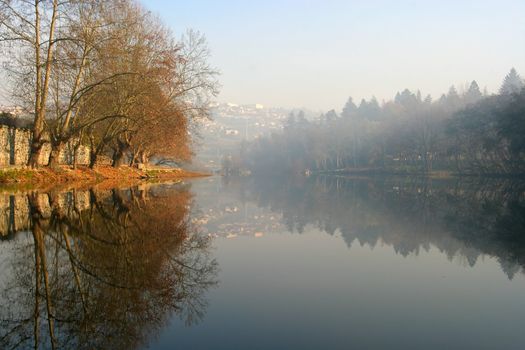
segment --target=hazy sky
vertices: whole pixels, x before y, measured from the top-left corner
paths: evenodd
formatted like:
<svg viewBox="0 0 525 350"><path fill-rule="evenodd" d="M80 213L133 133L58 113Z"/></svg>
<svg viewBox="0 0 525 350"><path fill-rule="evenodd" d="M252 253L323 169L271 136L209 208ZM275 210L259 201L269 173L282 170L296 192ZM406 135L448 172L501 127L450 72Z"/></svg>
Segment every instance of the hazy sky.
<svg viewBox="0 0 525 350"><path fill-rule="evenodd" d="M178 34L190 27L206 33L213 54L212 63L222 72L221 81L223 86L219 101L322 109L335 108L339 109L350 95L357 99L374 95L380 100L392 98L396 91L407 88L438 96L454 83L459 89L468 81L476 79L482 88L486 86L489 91L496 91L503 77L513 65L525 77L525 0L450 0L430 1L386 0L382 1L318 0L142 0L145 6L158 14Z"/></svg>

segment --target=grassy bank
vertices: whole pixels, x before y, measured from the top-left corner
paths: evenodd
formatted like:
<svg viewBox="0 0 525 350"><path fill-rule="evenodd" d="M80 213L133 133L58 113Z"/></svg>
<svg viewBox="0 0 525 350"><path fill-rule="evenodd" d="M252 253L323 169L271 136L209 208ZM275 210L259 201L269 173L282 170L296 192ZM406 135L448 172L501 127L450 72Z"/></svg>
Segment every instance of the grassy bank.
<svg viewBox="0 0 525 350"><path fill-rule="evenodd" d="M46 167L37 169L21 168L10 168L0 169L0 184L8 185L39 186L77 183L96 183L108 180L112 180L116 182L131 182L150 179L166 180L183 178L209 176L208 174L193 172L175 168L150 168L142 170L125 166L117 168L106 166L102 166L91 169L87 167L78 167L75 169L67 166L63 166L58 168L48 168Z"/></svg>

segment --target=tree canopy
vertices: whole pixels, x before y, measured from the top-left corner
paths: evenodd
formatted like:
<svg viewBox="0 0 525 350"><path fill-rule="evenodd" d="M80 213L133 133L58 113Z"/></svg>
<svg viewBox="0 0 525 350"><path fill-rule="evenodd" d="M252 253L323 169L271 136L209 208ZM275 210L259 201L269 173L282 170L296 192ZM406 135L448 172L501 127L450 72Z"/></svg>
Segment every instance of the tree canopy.
<svg viewBox="0 0 525 350"><path fill-rule="evenodd" d="M11 59L8 66L8 74L12 82L11 96L33 116L33 131L29 164L36 167L42 148L46 143L51 145L50 165L55 165L64 145L72 140L91 146L92 166L102 154L111 157L115 166L125 161L134 162L146 161L153 156L187 160L191 154L191 138L189 131L193 119L209 116L209 100L218 93L217 71L208 64L209 53L205 38L201 33L191 30L177 37L156 17L134 0L91 1L85 0L67 2L51 1L38 1L33 4L23 0L0 0L0 42L10 49Z"/></svg>
<svg viewBox="0 0 525 350"><path fill-rule="evenodd" d="M473 174L525 174L525 142L523 138L525 131L525 88L516 92L488 96L482 94L477 81L472 81L464 92L460 92L453 86L435 102L430 96L423 98L419 91L413 92L407 89L397 93L393 100L379 104L376 99L362 100L358 108L349 97L340 114L334 110L325 113L315 120L304 120L299 123L295 115L291 114L283 131L261 138L243 146L242 155L233 157L234 162L229 162L227 172L234 172L236 168L247 168L252 172L274 173L279 172L305 173L314 172L361 172L428 173L434 171L448 171ZM513 82L515 89L519 84L512 77L519 77L514 68L505 79L503 87Z"/></svg>

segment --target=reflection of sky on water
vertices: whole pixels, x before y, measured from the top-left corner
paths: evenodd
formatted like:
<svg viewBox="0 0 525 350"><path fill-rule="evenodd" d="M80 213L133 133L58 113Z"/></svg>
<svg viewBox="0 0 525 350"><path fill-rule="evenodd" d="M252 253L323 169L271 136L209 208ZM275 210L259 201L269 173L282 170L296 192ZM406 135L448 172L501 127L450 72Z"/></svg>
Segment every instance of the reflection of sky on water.
<svg viewBox="0 0 525 350"><path fill-rule="evenodd" d="M355 202L354 213L347 211L346 218L332 210L324 211L314 205L311 211L296 211L288 206L295 201L285 202L287 195L272 201L268 192L227 185L216 178L192 184L197 202L203 213L213 209L203 226L211 234L216 233L214 254L220 266L220 287L210 292L210 306L203 322L189 329L176 322L164 331L154 347L167 348L176 342L182 348L319 349L377 348L484 349L520 349L525 340L520 324L525 308L525 275L514 272L510 280L501 256L495 255L506 251L506 247L489 247L494 241L473 240L470 236L463 237L453 234L445 227L438 227L423 233L419 217L408 220L398 216L396 222L391 222L390 231L382 231L381 221L375 224L376 231L357 226L355 231L342 232L338 226L333 230L319 220L320 216L332 212L332 221L341 223L361 217L365 223L374 222L378 217L360 210L365 201ZM295 229L291 234L285 221L291 213L300 214L294 219L307 222L300 235ZM429 207L442 206L440 196ZM393 217L384 212L381 217L388 222ZM273 216L277 220L274 226L266 220ZM410 227L412 221L414 233L401 230ZM386 196L384 201L391 206L392 197ZM299 217L305 213L313 213L309 218ZM437 225L438 221L428 221L429 225Z"/></svg>
<svg viewBox="0 0 525 350"><path fill-rule="evenodd" d="M0 323L0 331L21 325L24 347L32 342L33 321L24 321L35 309L33 303L39 299L41 344L49 344L43 285L35 299L34 284L35 242L43 243L53 269L49 269L58 342L73 345L76 337L86 337L85 347L111 343L118 347L148 346L154 349L218 349L421 348L521 349L525 339L520 322L525 311L524 248L522 229L523 192L521 185L493 182L482 184L385 180L333 181L329 179L288 184L250 181L231 182L215 177L180 185L72 194L71 202L55 199L39 209L39 196L17 197L18 209L28 206L39 215L25 221L26 209L11 227L33 222L32 233L20 229L0 242ZM100 328L96 337L82 324ZM67 250L67 236L72 247L72 261ZM18 339L9 335L8 346ZM81 308L83 297L88 313ZM42 236L34 235L39 226Z"/></svg>

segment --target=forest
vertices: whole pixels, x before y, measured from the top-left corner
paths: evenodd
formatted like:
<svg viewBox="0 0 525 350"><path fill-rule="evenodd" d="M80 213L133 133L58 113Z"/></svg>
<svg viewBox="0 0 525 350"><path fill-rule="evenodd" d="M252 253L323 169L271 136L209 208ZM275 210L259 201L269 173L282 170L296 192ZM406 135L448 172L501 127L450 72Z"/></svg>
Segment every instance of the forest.
<svg viewBox="0 0 525 350"><path fill-rule="evenodd" d="M407 89L396 94L393 100L380 103L374 98L363 100L357 106L350 97L340 112L330 110L314 120L308 120L302 111L290 113L282 131L241 145L238 153L223 160L224 173L295 174L324 173L381 173L412 174L449 173L479 175L520 175L525 173L525 92L523 80L513 67L504 80L497 95L481 91L477 82L473 80L464 91L459 91L453 86L436 101L429 95L425 97L418 91L414 93Z"/></svg>
<svg viewBox="0 0 525 350"><path fill-rule="evenodd" d="M188 160L192 152L192 127L194 119L209 116L209 100L218 93L217 71L208 64L209 51L205 37L199 32L190 30L176 37L162 21L134 0L119 0L97 1L89 0L53 1L0 0L0 48L3 52L2 72L13 103L23 107L32 133L28 166L39 167L39 154L45 144L51 144L50 167L57 165L59 152L70 142L89 146L91 168L102 158L111 159L113 166L148 162L152 157L176 160Z"/></svg>

